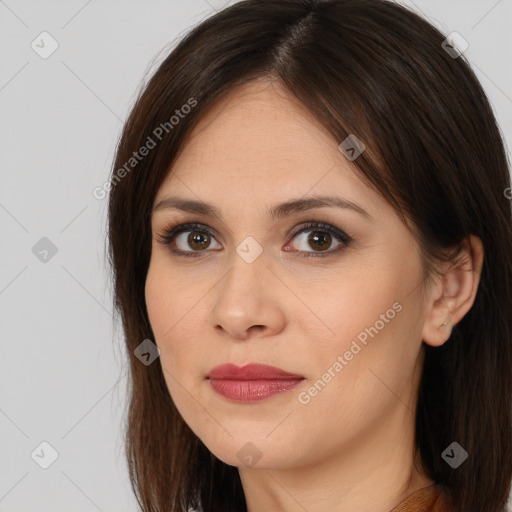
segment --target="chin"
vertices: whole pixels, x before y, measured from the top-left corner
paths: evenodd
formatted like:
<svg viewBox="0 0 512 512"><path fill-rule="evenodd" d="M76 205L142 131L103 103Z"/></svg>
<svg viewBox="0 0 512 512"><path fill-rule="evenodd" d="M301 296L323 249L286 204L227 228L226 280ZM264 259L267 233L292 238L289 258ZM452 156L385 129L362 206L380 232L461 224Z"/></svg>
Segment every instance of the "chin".
<svg viewBox="0 0 512 512"><path fill-rule="evenodd" d="M252 438L247 434L239 436L230 436L222 431L225 435L223 439L215 441L203 439L205 446L219 459L226 464L245 469L255 468L256 469L283 469L289 466L293 456L297 456L296 452L290 453L286 453L286 449L281 442L260 436L255 436Z"/></svg>

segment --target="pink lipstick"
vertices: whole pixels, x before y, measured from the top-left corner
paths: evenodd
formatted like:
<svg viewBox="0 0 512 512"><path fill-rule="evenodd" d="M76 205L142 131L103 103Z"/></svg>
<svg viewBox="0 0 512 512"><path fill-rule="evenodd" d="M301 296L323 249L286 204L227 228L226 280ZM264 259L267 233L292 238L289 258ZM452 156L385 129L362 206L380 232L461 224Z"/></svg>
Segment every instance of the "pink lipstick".
<svg viewBox="0 0 512 512"><path fill-rule="evenodd" d="M207 376L213 389L219 394L231 400L242 402L250 402L264 400L274 395L291 389L298 385L305 377L287 372L279 368L272 366L252 363L242 367L238 367L232 364L223 364L212 369Z"/></svg>

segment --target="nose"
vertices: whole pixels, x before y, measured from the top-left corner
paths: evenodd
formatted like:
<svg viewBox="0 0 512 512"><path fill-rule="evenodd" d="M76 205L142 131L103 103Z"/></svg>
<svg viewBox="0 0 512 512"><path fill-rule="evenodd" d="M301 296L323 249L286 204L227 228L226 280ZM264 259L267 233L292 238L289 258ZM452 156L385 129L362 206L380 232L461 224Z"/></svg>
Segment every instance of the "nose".
<svg viewBox="0 0 512 512"><path fill-rule="evenodd" d="M223 336L239 340L244 340L256 336L263 337L278 334L284 327L286 318L280 300L281 294L278 287L283 286L269 267L268 261L263 253L254 261L250 263L235 253L231 260L230 267L225 276L212 291L214 299L210 317L210 325Z"/></svg>

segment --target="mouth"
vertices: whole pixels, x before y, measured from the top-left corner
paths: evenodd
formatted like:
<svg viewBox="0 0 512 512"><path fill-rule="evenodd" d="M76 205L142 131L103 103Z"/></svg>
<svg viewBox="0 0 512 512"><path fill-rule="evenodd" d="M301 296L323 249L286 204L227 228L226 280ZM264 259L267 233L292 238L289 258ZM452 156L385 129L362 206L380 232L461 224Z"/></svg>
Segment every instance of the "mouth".
<svg viewBox="0 0 512 512"><path fill-rule="evenodd" d="M280 393L291 390L305 379L302 375L287 372L277 367L266 365L252 363L242 367L238 367L232 364L226 364L218 366L212 369L206 377L209 381L213 390L222 396L231 400L239 402L251 402L264 400Z"/></svg>

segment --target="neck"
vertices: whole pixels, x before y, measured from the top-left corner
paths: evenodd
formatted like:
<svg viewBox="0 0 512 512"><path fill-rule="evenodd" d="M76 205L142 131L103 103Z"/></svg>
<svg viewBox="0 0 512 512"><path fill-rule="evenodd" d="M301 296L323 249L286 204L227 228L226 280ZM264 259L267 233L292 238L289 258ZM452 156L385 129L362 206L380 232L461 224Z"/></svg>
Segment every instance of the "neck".
<svg viewBox="0 0 512 512"><path fill-rule="evenodd" d="M383 424L371 426L366 432L337 450L333 450L328 456L320 458L320 454L311 464L256 469L240 467L239 472L245 494L248 512L266 512L271 509L286 512L324 512L328 510L334 512L389 512L412 493L435 482L425 476L418 456L413 460L414 433L413 416L409 409L402 406ZM404 425L408 433L404 435Z"/></svg>

